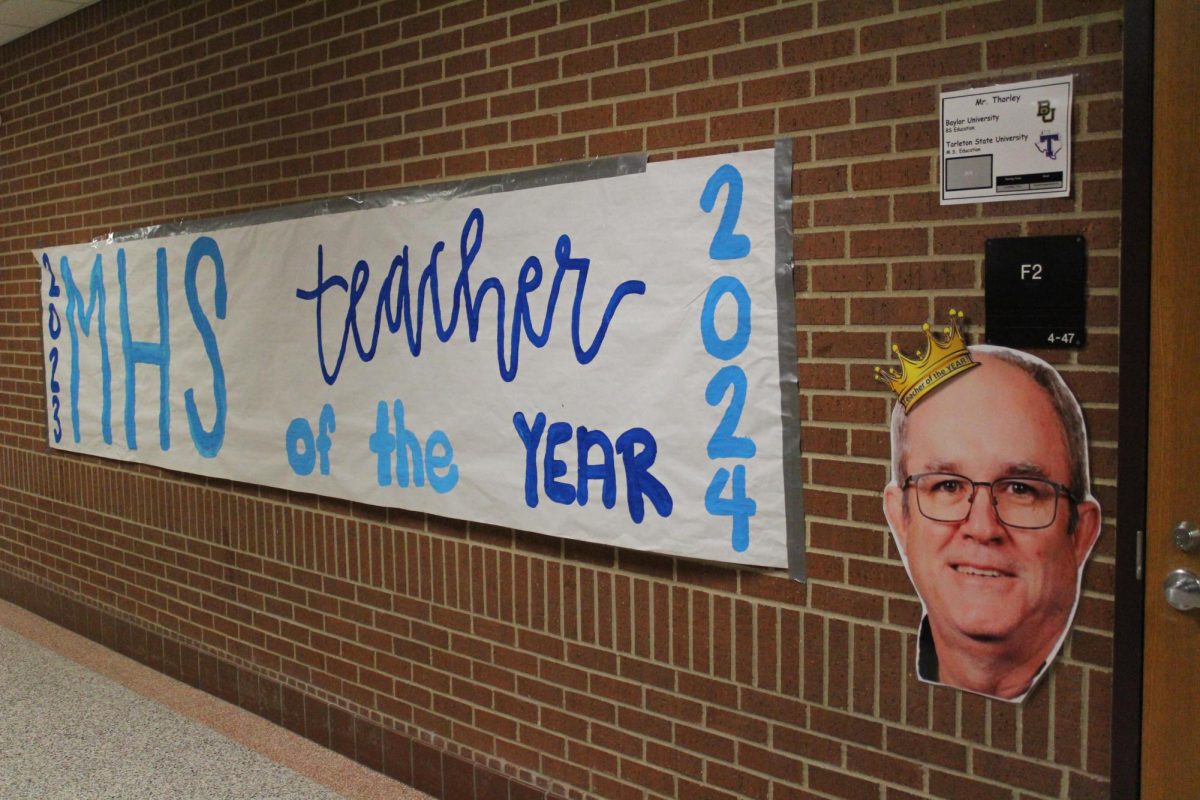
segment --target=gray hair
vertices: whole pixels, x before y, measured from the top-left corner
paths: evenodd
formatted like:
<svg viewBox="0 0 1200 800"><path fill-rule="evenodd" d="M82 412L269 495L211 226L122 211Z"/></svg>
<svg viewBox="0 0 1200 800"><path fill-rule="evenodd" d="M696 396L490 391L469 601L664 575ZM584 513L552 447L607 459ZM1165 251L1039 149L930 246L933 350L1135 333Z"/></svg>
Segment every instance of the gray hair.
<svg viewBox="0 0 1200 800"><path fill-rule="evenodd" d="M1069 488L1075 500L1080 501L1090 496L1090 485L1086 429L1079 403L1066 385L1060 374L1050 364L1035 356L1009 348L991 345L975 345L968 348L972 353L988 356L1020 368L1046 392L1061 424L1067 444L1070 474ZM906 478L903 467L906 454L907 418L903 406L897 402L893 409L891 420L892 481L898 485Z"/></svg>

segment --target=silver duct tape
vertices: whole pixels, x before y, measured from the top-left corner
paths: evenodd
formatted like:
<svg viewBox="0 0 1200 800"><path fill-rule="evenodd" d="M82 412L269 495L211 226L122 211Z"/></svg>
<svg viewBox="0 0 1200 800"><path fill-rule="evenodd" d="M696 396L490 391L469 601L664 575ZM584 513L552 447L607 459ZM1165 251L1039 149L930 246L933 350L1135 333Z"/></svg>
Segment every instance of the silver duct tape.
<svg viewBox="0 0 1200 800"><path fill-rule="evenodd" d="M805 580L805 527L801 459L801 448L793 270L792 201L792 177L793 163L792 140L782 139L775 142L775 247L777 312L782 429L783 441L784 498L787 527L788 578L800 581Z"/></svg>
<svg viewBox="0 0 1200 800"><path fill-rule="evenodd" d="M617 156L500 175L490 175L450 182L341 197L281 207L261 209L227 216L158 224L97 238L94 243L116 243L180 235L206 233L222 230L347 212L355 210L396 207L438 200L449 200L645 172L648 157L643 153Z"/></svg>

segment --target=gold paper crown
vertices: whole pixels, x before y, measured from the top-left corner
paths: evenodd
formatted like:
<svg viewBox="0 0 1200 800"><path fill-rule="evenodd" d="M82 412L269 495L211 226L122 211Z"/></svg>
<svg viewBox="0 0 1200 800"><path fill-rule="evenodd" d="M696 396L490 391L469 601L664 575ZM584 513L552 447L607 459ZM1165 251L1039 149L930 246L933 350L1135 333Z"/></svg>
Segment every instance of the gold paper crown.
<svg viewBox="0 0 1200 800"><path fill-rule="evenodd" d="M894 368L875 367L875 378L888 386L894 392L907 413L922 398L935 388L961 373L978 365L971 357L960 329L963 312L950 309L950 325L944 328L942 338L933 333L928 322L922 326L927 338L925 351L918 350L914 359L901 353L898 345L893 345L892 349L901 362L901 371L897 372Z"/></svg>

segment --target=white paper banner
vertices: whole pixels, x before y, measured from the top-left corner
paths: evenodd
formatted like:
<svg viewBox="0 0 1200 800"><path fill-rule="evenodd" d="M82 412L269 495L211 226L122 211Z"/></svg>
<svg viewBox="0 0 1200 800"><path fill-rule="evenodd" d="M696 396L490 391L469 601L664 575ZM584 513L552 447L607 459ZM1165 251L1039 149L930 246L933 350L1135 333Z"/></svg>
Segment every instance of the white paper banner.
<svg viewBox="0 0 1200 800"><path fill-rule="evenodd" d="M761 151L651 164L645 172L174 235L34 251L41 265L49 434L52 447L202 474L639 549L729 562L787 566L791 532L793 575L800 524L790 266L780 262L777 219L776 151Z"/></svg>

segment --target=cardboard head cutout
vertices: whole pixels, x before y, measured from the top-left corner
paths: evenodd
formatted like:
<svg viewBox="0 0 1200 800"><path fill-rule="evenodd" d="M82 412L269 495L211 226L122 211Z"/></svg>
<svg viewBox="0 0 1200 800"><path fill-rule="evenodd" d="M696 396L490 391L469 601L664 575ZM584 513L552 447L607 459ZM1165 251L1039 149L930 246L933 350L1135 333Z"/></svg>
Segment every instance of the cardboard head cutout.
<svg viewBox="0 0 1200 800"><path fill-rule="evenodd" d="M953 360L960 365L908 405L897 402L892 415L892 477L884 492L884 513L924 610L918 637L917 670L920 679L1019 703L1044 675L1060 650L1078 606L1083 568L1099 535L1102 511L1090 492L1086 433L1080 407L1055 369L1040 358L1004 347L973 346L954 353L952 338L933 338L924 358L906 359L905 386L919 386L940 361Z"/></svg>

